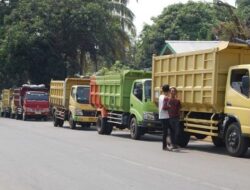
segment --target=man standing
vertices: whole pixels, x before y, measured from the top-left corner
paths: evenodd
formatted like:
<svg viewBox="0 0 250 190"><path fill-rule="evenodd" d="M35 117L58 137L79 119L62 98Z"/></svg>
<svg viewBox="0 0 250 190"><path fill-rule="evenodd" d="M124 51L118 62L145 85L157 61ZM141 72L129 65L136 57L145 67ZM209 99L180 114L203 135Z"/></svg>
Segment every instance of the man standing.
<svg viewBox="0 0 250 190"><path fill-rule="evenodd" d="M174 87L173 86L170 90L170 97L166 97L164 100L164 104L163 109L167 111L168 111L169 117L168 122L170 127L170 131L171 141L173 143L173 147L174 149L178 147L177 144L179 132L179 127L180 109L181 107L180 100L176 98L177 93L177 89Z"/></svg>
<svg viewBox="0 0 250 190"><path fill-rule="evenodd" d="M169 116L168 111L163 109L164 105L164 101L167 96L168 96L169 92L170 88L169 90L169 85L164 85L162 88L162 93L159 97L159 118L161 122L163 130L162 147L163 150L166 150L167 148L167 139L169 126L168 122Z"/></svg>

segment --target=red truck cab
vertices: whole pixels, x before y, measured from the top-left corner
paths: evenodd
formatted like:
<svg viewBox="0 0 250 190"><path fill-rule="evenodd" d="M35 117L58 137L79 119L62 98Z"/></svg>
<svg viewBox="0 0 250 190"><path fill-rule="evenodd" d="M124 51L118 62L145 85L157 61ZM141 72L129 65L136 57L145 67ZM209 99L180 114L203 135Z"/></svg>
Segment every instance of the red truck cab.
<svg viewBox="0 0 250 190"><path fill-rule="evenodd" d="M49 97L47 92L39 91L27 91L24 96L23 103L23 120L27 120L29 118L42 119L47 120L49 113Z"/></svg>

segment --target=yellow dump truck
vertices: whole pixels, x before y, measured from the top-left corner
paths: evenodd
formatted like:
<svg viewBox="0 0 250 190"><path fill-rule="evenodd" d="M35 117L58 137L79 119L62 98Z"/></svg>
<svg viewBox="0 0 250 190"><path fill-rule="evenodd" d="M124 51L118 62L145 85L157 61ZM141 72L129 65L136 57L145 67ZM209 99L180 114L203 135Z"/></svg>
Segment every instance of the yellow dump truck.
<svg viewBox="0 0 250 190"><path fill-rule="evenodd" d="M153 66L152 99L157 102L162 84L168 84L177 88L178 92L178 97L182 103L181 116L181 124L184 129L181 134L180 145L185 146L188 142L191 134L199 138L204 138L211 135L213 143L217 146L221 146L225 145L229 154L233 156L244 156L249 146L250 136L250 97L249 93L250 53L250 48L248 45L225 42L221 41L214 47L209 49L189 52L185 53L177 53L169 55L157 56L153 56Z"/></svg>
<svg viewBox="0 0 250 190"><path fill-rule="evenodd" d="M1 112L1 116L6 117L10 117L11 113L11 101L13 97L13 89L3 89L2 92L2 99Z"/></svg>
<svg viewBox="0 0 250 190"><path fill-rule="evenodd" d="M49 100L53 118L53 123L55 127L59 126L62 127L65 120L69 120L70 128L74 129L76 126L78 124L84 127L90 127L91 124L95 123L97 119L96 116L96 109L89 104L89 94L90 85L89 87L90 82L89 78L66 78L64 81L52 80L50 84L50 95Z"/></svg>

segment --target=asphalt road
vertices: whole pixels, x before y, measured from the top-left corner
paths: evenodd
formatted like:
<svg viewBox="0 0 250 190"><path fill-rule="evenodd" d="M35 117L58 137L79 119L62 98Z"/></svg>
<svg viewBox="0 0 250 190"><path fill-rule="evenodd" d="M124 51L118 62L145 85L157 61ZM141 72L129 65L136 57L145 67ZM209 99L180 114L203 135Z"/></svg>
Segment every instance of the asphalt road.
<svg viewBox="0 0 250 190"><path fill-rule="evenodd" d="M171 190L175 189L196 190L249 190L250 186L250 149L246 158L236 158L228 156L224 148L216 148L211 144L207 142L197 141L191 141L187 149L182 149L178 152L169 152L161 150L160 136L147 135L140 141L131 140L126 131L114 131L111 136L98 135L94 128L88 129L80 129L72 130L67 127L61 128L52 127L52 122L20 121L10 119L0 118L0 190L114 190Z"/></svg>

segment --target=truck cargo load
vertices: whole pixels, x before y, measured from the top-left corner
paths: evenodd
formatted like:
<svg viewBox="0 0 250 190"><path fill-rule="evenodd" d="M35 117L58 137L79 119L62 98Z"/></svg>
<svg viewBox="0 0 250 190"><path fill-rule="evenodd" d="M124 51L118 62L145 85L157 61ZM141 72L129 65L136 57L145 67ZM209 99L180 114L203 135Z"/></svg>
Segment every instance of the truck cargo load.
<svg viewBox="0 0 250 190"><path fill-rule="evenodd" d="M212 136L214 144L219 146L225 143L230 154L238 156L243 155L247 149L250 133L250 117L248 117L250 108L249 89L250 52L250 47L244 44L231 43L221 41L216 48L161 56L153 56L153 71L152 78L153 82L152 87L153 92L152 99L156 103L160 94L161 86L165 84L176 87L178 91L178 96L182 104L183 123L186 134L196 135L198 137ZM239 142L238 146L243 147L233 149L227 139L227 135L230 135L237 124L240 131L238 134Z"/></svg>

